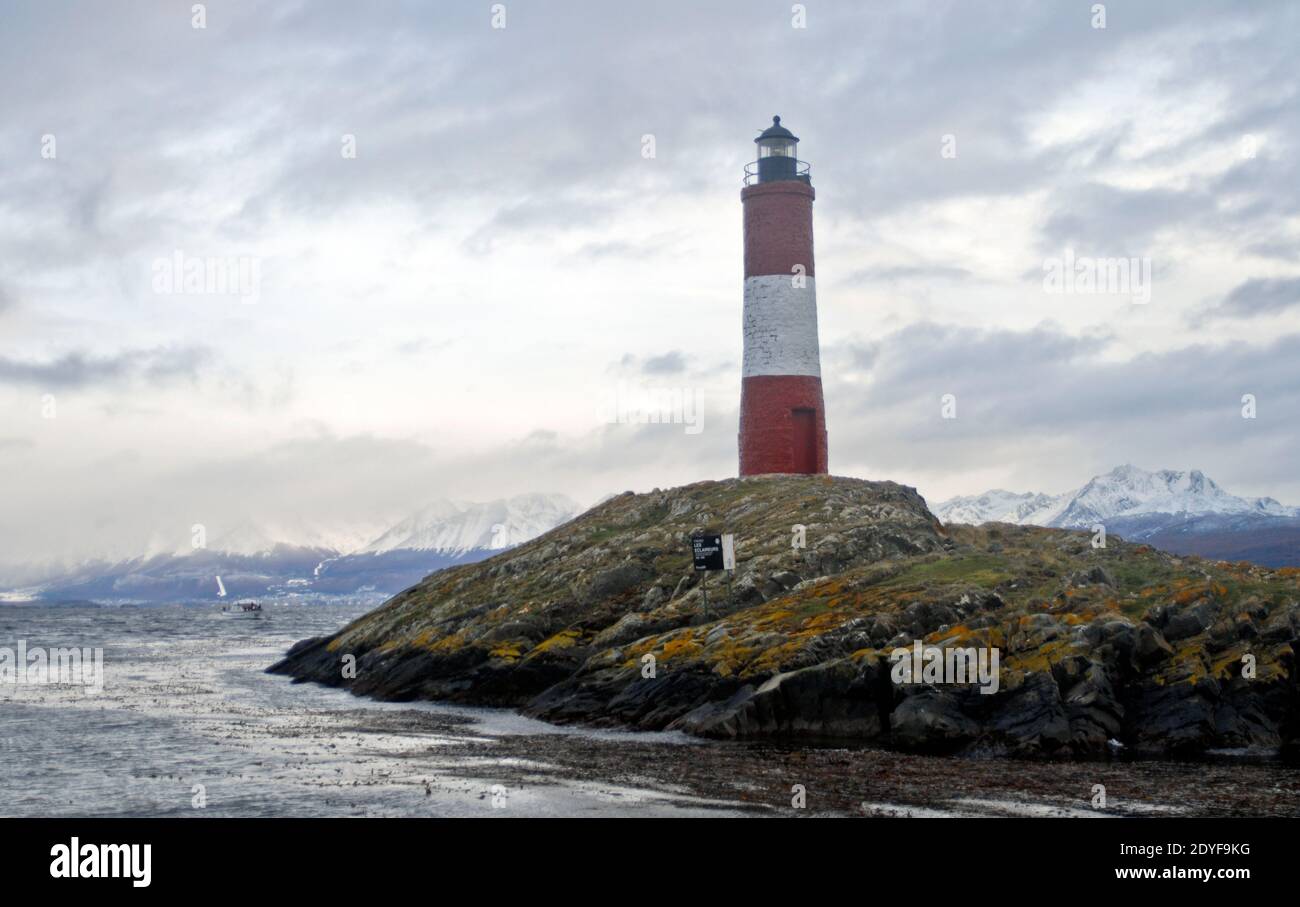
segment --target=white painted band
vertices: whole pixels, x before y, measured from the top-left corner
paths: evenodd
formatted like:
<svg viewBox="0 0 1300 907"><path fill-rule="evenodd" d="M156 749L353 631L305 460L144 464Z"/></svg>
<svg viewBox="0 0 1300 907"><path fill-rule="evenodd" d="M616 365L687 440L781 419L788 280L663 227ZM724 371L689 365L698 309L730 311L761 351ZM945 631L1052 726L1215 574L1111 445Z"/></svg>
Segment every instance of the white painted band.
<svg viewBox="0 0 1300 907"><path fill-rule="evenodd" d="M743 377L766 375L796 375L820 377L819 350L815 285L815 278L804 276L797 278L804 286L795 286L797 275L765 275L745 278L744 294L743 333L744 342Z"/></svg>

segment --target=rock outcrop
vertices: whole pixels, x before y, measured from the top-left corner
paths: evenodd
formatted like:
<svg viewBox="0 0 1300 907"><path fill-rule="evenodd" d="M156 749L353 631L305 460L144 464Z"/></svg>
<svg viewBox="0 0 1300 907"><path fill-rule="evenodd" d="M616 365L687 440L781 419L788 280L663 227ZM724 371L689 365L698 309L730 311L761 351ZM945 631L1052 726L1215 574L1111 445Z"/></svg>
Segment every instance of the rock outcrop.
<svg viewBox="0 0 1300 907"><path fill-rule="evenodd" d="M1220 747L1293 755L1300 751L1300 693L1294 668L1300 628L1300 570L1184 559L1110 537L1106 548L1093 548L1090 533L1003 524L942 527L913 489L891 483L827 477L769 476L736 479L613 498L552 532L486 561L442 570L330 637L302 641L269 670L390 700L428 699L516 707L545 720L685 731L702 737L857 740L937 752L973 751L1036 757L1092 757L1118 752L1192 757ZM998 652L997 688L971 683L899 683L889 654L920 641L925 649ZM735 578L693 572L688 538L697 531L728 531L737 537Z"/></svg>

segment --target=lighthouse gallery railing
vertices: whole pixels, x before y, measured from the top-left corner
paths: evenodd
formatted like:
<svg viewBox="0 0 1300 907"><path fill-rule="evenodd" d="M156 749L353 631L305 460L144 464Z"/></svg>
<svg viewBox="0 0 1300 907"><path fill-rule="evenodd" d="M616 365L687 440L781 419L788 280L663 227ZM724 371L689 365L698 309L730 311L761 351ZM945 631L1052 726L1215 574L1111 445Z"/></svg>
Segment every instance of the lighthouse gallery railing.
<svg viewBox="0 0 1300 907"><path fill-rule="evenodd" d="M762 182L770 182L782 180L800 180L806 182L810 182L810 165L806 161L790 158L783 158L774 156L751 162L745 165L743 185L747 186Z"/></svg>

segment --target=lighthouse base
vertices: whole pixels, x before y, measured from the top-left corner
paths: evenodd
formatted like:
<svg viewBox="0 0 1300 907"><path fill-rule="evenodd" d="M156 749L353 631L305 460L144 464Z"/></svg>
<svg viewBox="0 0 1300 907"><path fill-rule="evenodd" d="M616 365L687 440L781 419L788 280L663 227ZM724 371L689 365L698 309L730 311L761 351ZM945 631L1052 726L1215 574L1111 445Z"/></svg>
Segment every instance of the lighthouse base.
<svg viewBox="0 0 1300 907"><path fill-rule="evenodd" d="M815 376L761 375L746 377L742 380L739 444L741 476L777 473L792 474L828 474L828 447L821 379Z"/></svg>

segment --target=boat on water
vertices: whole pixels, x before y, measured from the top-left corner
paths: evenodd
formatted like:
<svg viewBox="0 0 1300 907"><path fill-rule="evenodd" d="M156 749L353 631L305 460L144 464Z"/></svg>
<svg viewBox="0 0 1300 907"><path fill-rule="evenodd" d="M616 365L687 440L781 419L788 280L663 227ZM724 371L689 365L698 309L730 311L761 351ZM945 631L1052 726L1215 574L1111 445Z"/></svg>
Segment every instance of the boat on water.
<svg viewBox="0 0 1300 907"><path fill-rule="evenodd" d="M231 605L227 606L223 606L222 611L233 616L239 616L260 617L263 612L263 608L261 604L255 600L249 599L244 599L235 602Z"/></svg>

